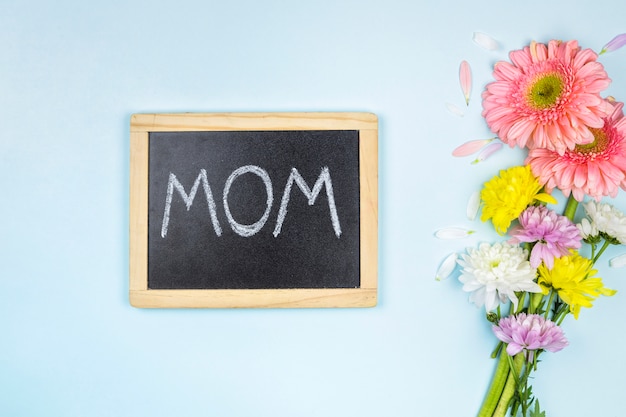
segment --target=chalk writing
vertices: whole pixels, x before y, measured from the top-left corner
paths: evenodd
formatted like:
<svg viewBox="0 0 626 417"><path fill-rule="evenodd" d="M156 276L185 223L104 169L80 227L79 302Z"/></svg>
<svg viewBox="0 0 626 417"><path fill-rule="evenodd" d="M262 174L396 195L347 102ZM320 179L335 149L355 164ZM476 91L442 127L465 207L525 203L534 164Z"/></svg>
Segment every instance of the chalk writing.
<svg viewBox="0 0 626 417"><path fill-rule="evenodd" d="M174 189L181 195L188 211L191 207L199 186L200 182L202 182L213 226L217 236L221 236L222 232L216 213L216 206L207 177L206 169L201 170L192 187L189 194L186 194L184 188L173 173L170 173L168 183L164 214L161 231L161 237L165 238L167 234L170 217L171 206Z"/></svg>
<svg viewBox="0 0 626 417"><path fill-rule="evenodd" d="M323 167L321 173L313 187L313 190L310 189L296 168L293 168L289 177L283 194L275 228L273 233L276 238L279 235L287 213L287 207L290 199L291 189L294 182L295 182L308 199L308 204L313 205L323 185L325 185L328 202L333 228L336 235L339 238L341 234L341 229L336 207L334 197L332 183L328 167Z"/></svg>
<svg viewBox="0 0 626 417"><path fill-rule="evenodd" d="M225 183L222 200L225 213L232 230L242 237L251 237L260 231L268 220L273 204L273 189L270 176L263 168L253 165L245 165L232 172ZM228 201L228 196L234 181L242 175L248 173L254 174L261 178L266 190L266 208L261 218L255 223L248 225L237 222L232 215ZM273 234L277 238L281 232L288 210L292 187L295 182L307 199L308 205L313 205L321 191L325 186L332 227L338 239L341 235L341 227L335 201L332 181L328 167L323 167L319 176L311 189L296 168L292 168L283 193ZM222 230L216 212L216 205L205 169L201 169L188 194L174 173L170 173L167 188L165 206L161 230L161 237L165 238L167 236L174 190L178 192L182 198L188 212L192 206L200 184L205 194L213 228L217 236L222 236Z"/></svg>
<svg viewBox="0 0 626 417"><path fill-rule="evenodd" d="M233 231L243 237L250 237L257 233L265 224L269 216L273 202L273 192L271 180L267 172L263 169L257 166L252 165L248 165L236 169L228 178L225 184L223 195L223 202L225 213ZM262 179L266 189L267 198L266 203L266 209L262 217L258 221L251 225L244 225L236 222L232 216L228 203L228 193L233 182L236 178L245 173L252 173L257 175Z"/></svg>

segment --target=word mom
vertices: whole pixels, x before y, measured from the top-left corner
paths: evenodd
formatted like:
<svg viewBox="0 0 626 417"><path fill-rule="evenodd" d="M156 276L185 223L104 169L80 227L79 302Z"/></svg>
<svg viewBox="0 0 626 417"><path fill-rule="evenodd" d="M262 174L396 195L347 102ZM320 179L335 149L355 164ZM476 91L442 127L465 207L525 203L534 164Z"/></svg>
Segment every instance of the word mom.
<svg viewBox="0 0 626 417"><path fill-rule="evenodd" d="M232 230L239 235L245 237L252 236L262 229L269 217L273 203L273 191L271 179L265 170L255 165L247 165L239 168L232 172L225 183L222 200L225 213ZM265 211L262 217L255 223L248 225L238 223L232 216L228 202L228 196L231 186L237 178L246 173L250 173L259 176L265 185L267 197ZM328 167L323 167L319 176L312 189L307 184L296 168L292 168L283 193L275 227L273 232L274 238L279 235L286 216L292 187L295 182L308 200L308 205L313 205L323 186L325 186L332 225L338 239L341 234L341 229L334 198L332 183ZM172 200L175 189L180 195L189 211L201 184L204 191L213 228L217 236L222 236L222 229L216 214L216 205L211 188L208 181L206 170L202 168L188 195L174 173L170 173L168 183L166 200L161 232L162 239L167 236Z"/></svg>

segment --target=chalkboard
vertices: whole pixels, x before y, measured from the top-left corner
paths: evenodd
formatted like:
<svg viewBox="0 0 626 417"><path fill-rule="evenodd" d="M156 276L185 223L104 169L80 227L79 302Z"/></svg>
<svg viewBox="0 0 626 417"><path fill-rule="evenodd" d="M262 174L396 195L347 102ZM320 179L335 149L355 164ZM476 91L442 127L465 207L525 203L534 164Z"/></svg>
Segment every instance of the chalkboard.
<svg viewBox="0 0 626 417"><path fill-rule="evenodd" d="M377 117L368 113L248 113L188 114L136 114L131 117L130 304L140 307L363 307L377 304Z"/></svg>

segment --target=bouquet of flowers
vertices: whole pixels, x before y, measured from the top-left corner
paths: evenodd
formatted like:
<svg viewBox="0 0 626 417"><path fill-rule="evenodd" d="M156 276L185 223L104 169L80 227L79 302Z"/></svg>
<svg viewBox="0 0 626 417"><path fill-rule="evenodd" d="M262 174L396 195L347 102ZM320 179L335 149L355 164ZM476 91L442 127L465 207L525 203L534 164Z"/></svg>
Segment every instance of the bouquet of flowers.
<svg viewBox="0 0 626 417"><path fill-rule="evenodd" d="M617 292L605 286L594 265L609 245L626 243L626 216L602 198L617 196L619 189L626 189L626 119L623 113L623 103L601 95L611 82L602 64L598 61L599 55L617 49L626 44L626 33L616 37L599 52L581 48L576 40L566 41L551 40L546 44L534 42L509 54L510 61L496 62L493 72L494 81L488 83L482 93L483 117L497 138L470 141L454 149L453 156L467 156L480 151L477 161L483 160L505 144L523 149L525 153L524 164L503 169L474 194L468 204L468 217L480 216L482 222L490 222L503 240L495 243L482 243L461 253L453 253L444 260L437 271L437 279L444 279L458 269L463 290L470 293L469 300L484 310L492 328L496 345L491 357L497 358L495 373L478 417L506 416L545 416L528 381L545 351L556 352L569 345L561 326L570 314L575 319L600 296L611 296ZM460 67L460 82L468 105L472 79L469 64L464 60ZM440 238L462 237L470 232L455 227L437 230L436 236ZM566 201L564 211L557 213L554 208L557 189ZM624 263L622 256L611 260L612 266ZM576 217L579 205L585 210L582 218ZM476 41L484 43L490 40L484 36Z"/></svg>

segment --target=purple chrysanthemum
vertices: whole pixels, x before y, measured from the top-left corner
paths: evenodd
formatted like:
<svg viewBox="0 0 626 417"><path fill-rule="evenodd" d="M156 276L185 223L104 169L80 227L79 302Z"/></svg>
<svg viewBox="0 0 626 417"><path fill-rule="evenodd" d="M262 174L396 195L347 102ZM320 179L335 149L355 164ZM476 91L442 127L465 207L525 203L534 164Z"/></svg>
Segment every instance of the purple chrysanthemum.
<svg viewBox="0 0 626 417"><path fill-rule="evenodd" d="M566 217L558 214L544 206L531 206L522 212L518 219L520 224L511 229L509 243L535 243L530 255L530 265L536 269L543 261L548 268L553 268L554 258L568 255L570 249L580 249L582 236L575 224Z"/></svg>
<svg viewBox="0 0 626 417"><path fill-rule="evenodd" d="M498 339L508 344L506 351L511 357L525 349L531 359L533 352L540 349L557 352L569 344L563 333L562 329L553 322L537 314L529 314L521 313L515 316L509 316L501 319L498 324L491 328Z"/></svg>

